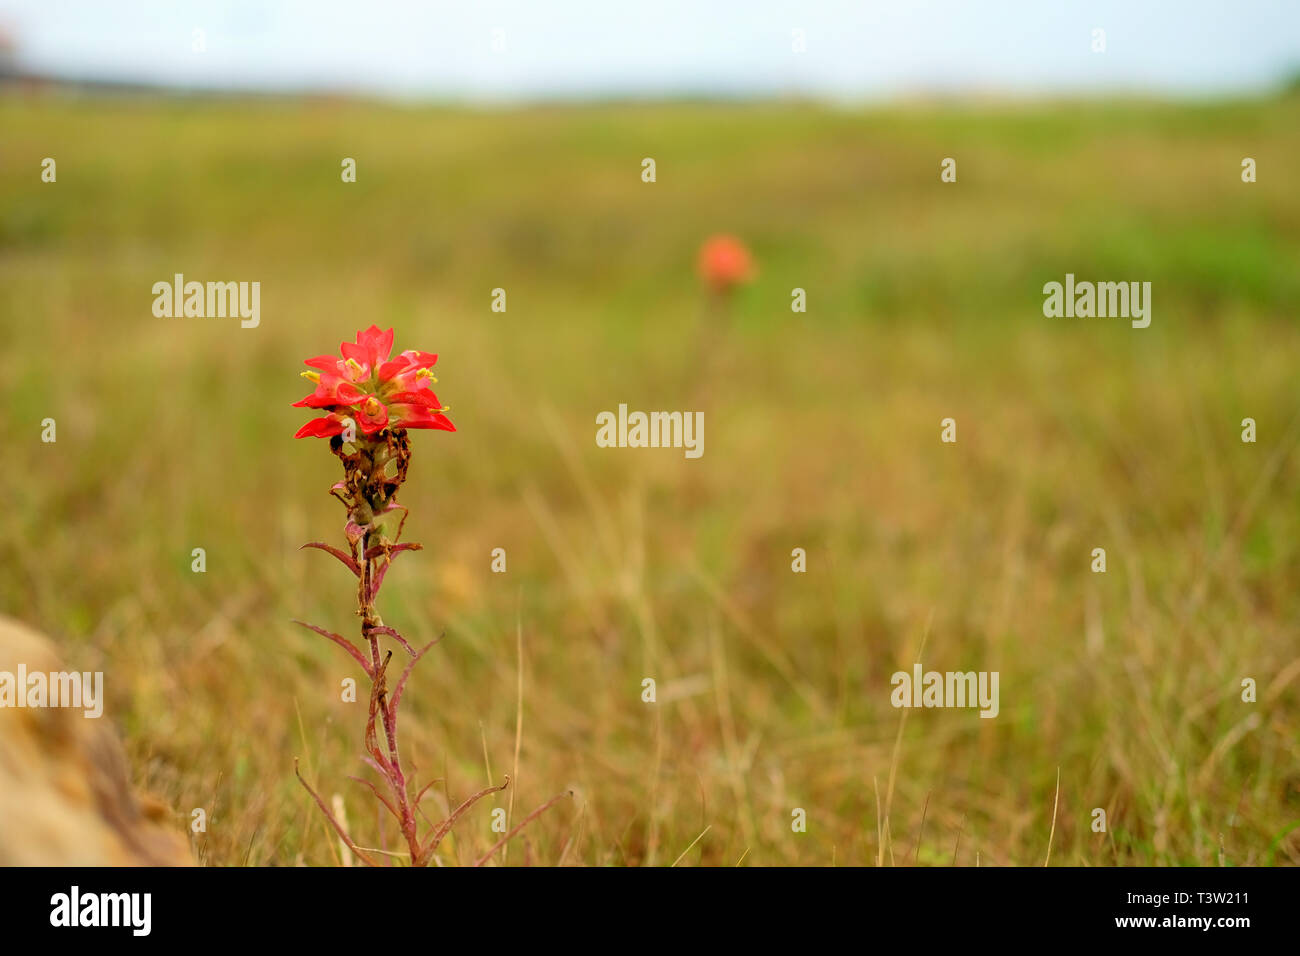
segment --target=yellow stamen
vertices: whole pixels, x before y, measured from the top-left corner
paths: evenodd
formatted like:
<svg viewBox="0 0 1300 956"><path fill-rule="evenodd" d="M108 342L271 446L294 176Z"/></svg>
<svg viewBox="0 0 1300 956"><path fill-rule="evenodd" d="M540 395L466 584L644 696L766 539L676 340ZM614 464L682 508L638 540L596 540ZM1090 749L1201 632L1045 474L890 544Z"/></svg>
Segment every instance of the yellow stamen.
<svg viewBox="0 0 1300 956"><path fill-rule="evenodd" d="M312 371L304 371L299 374L304 378L316 384L320 384L320 373Z"/></svg>
<svg viewBox="0 0 1300 956"><path fill-rule="evenodd" d="M359 363L354 359L348 358L344 364L348 369L352 370L355 375L361 375L364 370L360 363Z"/></svg>

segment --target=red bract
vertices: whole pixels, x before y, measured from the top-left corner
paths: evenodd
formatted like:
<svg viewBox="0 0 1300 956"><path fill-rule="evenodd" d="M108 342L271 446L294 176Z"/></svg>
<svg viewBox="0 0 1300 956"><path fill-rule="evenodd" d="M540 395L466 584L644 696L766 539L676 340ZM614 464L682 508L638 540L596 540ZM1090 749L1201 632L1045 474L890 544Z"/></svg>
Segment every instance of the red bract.
<svg viewBox="0 0 1300 956"><path fill-rule="evenodd" d="M382 331L373 325L357 334L355 342L343 342L340 348L341 358L326 354L305 361L315 371L301 373L316 385L314 392L297 402L293 406L325 410L328 415L308 421L294 437L327 437L343 433L351 420L364 435L375 435L386 429L429 428L456 431L430 387L435 380L430 370L437 360L437 354L408 349L392 359L393 330Z"/></svg>
<svg viewBox="0 0 1300 956"><path fill-rule="evenodd" d="M754 262L748 248L737 238L727 235L716 235L707 240L700 249L698 265L700 275L713 291L723 293L729 292L734 286L752 279L755 274Z"/></svg>

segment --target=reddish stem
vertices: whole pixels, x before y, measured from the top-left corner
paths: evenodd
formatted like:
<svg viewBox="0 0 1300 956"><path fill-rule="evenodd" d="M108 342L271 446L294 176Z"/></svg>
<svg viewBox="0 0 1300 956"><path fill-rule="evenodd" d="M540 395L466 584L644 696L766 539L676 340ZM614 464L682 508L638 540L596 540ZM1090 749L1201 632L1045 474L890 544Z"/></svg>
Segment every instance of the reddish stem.
<svg viewBox="0 0 1300 956"><path fill-rule="evenodd" d="M425 840L420 840L419 804L436 780L423 787L412 801L401 759L398 734L398 708L413 667L441 638L437 638L417 650L397 630L384 624L374 605L387 572L397 554L422 549L418 543L398 543L409 511L392 500L379 514L399 510L402 516L393 540L387 540L367 522L358 522L348 496L336 491L335 495L349 507L347 533L351 554L319 541L302 546L325 551L343 563L357 578L357 612L361 620L361 634L369 649L368 661L363 649L340 635L302 621L295 622L323 636L347 651L372 681L365 735L366 763L386 784L391 800L371 780L351 777L366 786L396 820L407 845L412 866L427 866L440 844L460 817L478 801L509 786L509 776L501 786L482 789L450 811L446 819L435 825L425 818L430 828ZM300 780L349 850L370 866L380 865L353 841L313 788L297 773ZM410 658L389 695L386 671L393 652L381 653L380 636L394 640ZM350 477L360 465L361 457L334 449L345 462ZM372 474L377 463L372 450L359 452L370 465L364 474ZM528 816L505 840L556 801L552 800ZM502 841L478 862L484 862L506 841ZM383 726L383 746L379 738L379 725Z"/></svg>

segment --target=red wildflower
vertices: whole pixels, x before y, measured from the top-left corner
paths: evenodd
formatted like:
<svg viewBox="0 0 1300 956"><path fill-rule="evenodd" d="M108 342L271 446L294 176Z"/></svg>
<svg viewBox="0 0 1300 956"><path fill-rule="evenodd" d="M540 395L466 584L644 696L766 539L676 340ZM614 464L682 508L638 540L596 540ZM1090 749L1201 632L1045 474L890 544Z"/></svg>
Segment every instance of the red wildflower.
<svg viewBox="0 0 1300 956"><path fill-rule="evenodd" d="M700 249L698 265L700 275L714 292L727 293L738 284L752 280L756 273L752 257L747 247L738 239L729 235L717 235L708 239Z"/></svg>
<svg viewBox="0 0 1300 956"><path fill-rule="evenodd" d="M304 363L316 370L301 374L316 384L315 391L293 405L328 411L328 416L311 420L298 431L295 437L324 437L341 434L351 420L362 434L374 435L386 429L428 428L456 431L430 387L435 380L430 370L437 360L437 354L408 349L392 359L393 330L381 331L373 325L357 334L355 342L343 342L340 348L342 357L323 355L308 360Z"/></svg>

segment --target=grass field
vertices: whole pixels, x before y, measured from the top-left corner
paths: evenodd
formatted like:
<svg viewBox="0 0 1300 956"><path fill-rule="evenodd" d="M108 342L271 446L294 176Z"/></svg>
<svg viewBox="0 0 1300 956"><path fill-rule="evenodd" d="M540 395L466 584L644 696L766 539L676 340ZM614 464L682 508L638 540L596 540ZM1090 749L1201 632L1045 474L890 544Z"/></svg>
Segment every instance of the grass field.
<svg viewBox="0 0 1300 956"><path fill-rule="evenodd" d="M383 614L418 644L446 632L408 688L403 729L420 778L441 777L439 809L510 773L516 782L495 801L516 821L556 792L575 790L509 845L506 864L1033 865L1051 864L1300 864L1300 181L1300 97L1209 104L1101 103L931 105L844 111L806 105L635 105L471 112L322 101L174 101L0 97L0 413L9 483L0 531L0 609L52 634L72 668L105 671L108 716L125 736L136 779L175 808L178 830L202 806L210 820L192 844L204 864L334 864L339 846L293 775L294 757L327 797L339 792L362 845L398 849L358 784L364 705L339 700L350 661L291 618L352 632L352 579L327 556L296 548L312 538L341 544L342 509L326 494L339 468L321 440L297 440L302 363L372 323L396 329L397 345L440 352L438 392L459 432L415 432L407 533L427 549L396 564L383 595ZM892 708L890 675L919 659L928 670L998 670L1001 714ZM629 407L705 411L705 454L595 447L595 415ZM192 279L261 281L261 325L242 330L237 319L154 318L151 286L179 272ZM1152 323L1043 317L1042 285L1065 276L1152 282ZM751 244L760 269L721 329L703 309L694 251L713 232L734 232ZM463 820L438 862L471 863L497 840L486 803ZM957 158L958 183L939 182L941 158ZM957 444L939 442L942 418L957 420ZM340 182L342 158L357 159L358 182ZM1240 181L1244 156L1258 161L1258 183ZM807 289L808 312L790 311L792 288ZM495 547L507 549L508 573L490 573ZM57 160L57 183L41 182L41 158ZM1107 549L1107 573L1089 571L1095 547ZM642 157L656 159L657 182L641 182ZM1257 420L1258 442L1240 441L1244 417ZM641 702L643 678L657 680L658 702ZM57 420L57 443L40 442L44 418ZM807 573L790 571L795 547L807 549ZM190 571L194 547L206 549L207 573ZM807 833L791 832L793 809L807 811ZM489 310L496 287L509 295L505 314ZM1092 832L1093 808L1107 811L1108 832Z"/></svg>

